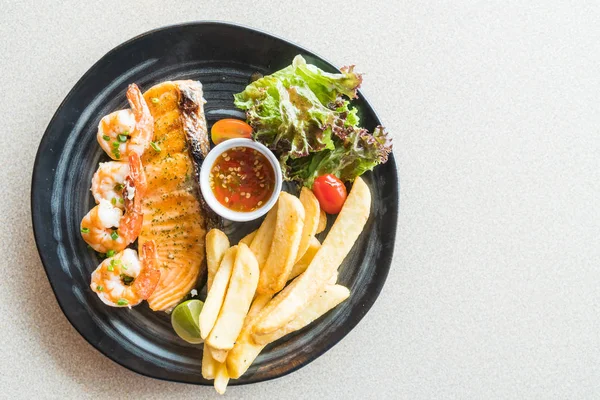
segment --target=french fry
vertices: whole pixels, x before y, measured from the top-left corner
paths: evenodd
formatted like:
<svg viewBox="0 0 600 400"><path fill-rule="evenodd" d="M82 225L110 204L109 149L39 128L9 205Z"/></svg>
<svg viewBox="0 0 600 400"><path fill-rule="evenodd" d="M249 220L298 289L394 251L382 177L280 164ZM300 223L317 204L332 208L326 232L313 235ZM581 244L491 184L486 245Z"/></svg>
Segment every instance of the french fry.
<svg viewBox="0 0 600 400"><path fill-rule="evenodd" d="M211 229L206 235L206 249L207 271L207 289L210 290L214 276L219 267L225 251L231 246L227 236L221 231L217 229Z"/></svg>
<svg viewBox="0 0 600 400"><path fill-rule="evenodd" d="M331 285L327 284L321 290L299 314L291 321L283 327L269 334L258 337L252 336L257 345L266 345L290 333L298 330L306 326L333 308L346 299L347 299L350 293L346 287L339 285Z"/></svg>
<svg viewBox="0 0 600 400"><path fill-rule="evenodd" d="M204 343L203 351L202 364L202 376L206 379L214 379L216 374L216 369L218 364L212 356L209 346Z"/></svg>
<svg viewBox="0 0 600 400"><path fill-rule="evenodd" d="M268 338L269 342L265 344L257 344L252 338L251 333L253 325L261 311L271 298L267 295L260 295L254 300L243 329L238 338L234 347L229 353L227 359L227 366L231 378L236 379L243 375L267 344L284 336L294 331L301 329L315 320L347 298L349 294L348 288L338 285L326 285L320 294L301 312L299 316L283 328L277 331Z"/></svg>
<svg viewBox="0 0 600 400"><path fill-rule="evenodd" d="M350 192L340 213L325 240L305 272L298 277L292 284L299 283L287 287L281 292L265 307L253 329L253 336L256 341L262 336L270 334L286 325L300 313L325 284L337 269L349 252L362 231L370 213L371 195L369 189L361 178L357 178Z"/></svg>
<svg viewBox="0 0 600 400"><path fill-rule="evenodd" d="M304 214L304 209L298 198L286 192L281 192L278 202L276 225L272 241L272 245L267 259L264 265L260 270L260 277L257 289L257 292L261 294L273 294L279 291L284 287L288 277L295 262L303 228Z"/></svg>
<svg viewBox="0 0 600 400"><path fill-rule="evenodd" d="M268 213L255 235L250 246L250 249L258 261L259 269L262 269L268 257L271 247L276 224L278 203L276 204Z"/></svg>
<svg viewBox="0 0 600 400"><path fill-rule="evenodd" d="M288 278L290 280L296 277L305 271L317 252L321 246L321 243L313 236L310 241L307 249L303 256L296 263L293 267Z"/></svg>
<svg viewBox="0 0 600 400"><path fill-rule="evenodd" d="M199 325L202 339L206 339L209 335L214 326L225 299L238 249L238 246L233 246L226 250L221 262L220 266L215 275L211 288L208 292L207 297L199 317Z"/></svg>
<svg viewBox="0 0 600 400"><path fill-rule="evenodd" d="M309 243L316 233L320 218L320 208L318 200L310 189L303 187L300 194L299 199L305 211L304 223L300 243L298 246L297 255L295 262L297 263L303 256L309 246Z"/></svg>
<svg viewBox="0 0 600 400"><path fill-rule="evenodd" d="M242 331L236 341L234 348L229 352L227 360L228 368L232 377L237 378L244 374L267 344L257 344L253 338L254 324L263 317L266 307L272 299L272 295L268 294L260 294L256 296L249 312ZM298 278L287 286L293 288L298 284Z"/></svg>
<svg viewBox="0 0 600 400"><path fill-rule="evenodd" d="M215 377L214 383L214 387L217 392L221 395L225 393L230 377L228 373L226 364L221 362L218 366Z"/></svg>
<svg viewBox="0 0 600 400"><path fill-rule="evenodd" d="M320 213L320 214L318 226L316 232L316 234L318 234L322 232L326 229L327 225L327 216L325 212L321 208Z"/></svg>
<svg viewBox="0 0 600 400"><path fill-rule="evenodd" d="M244 374L265 346L256 344L251 337L252 328L257 316L267 303L271 300L272 296L268 295L257 295L254 300L251 306L241 331L232 350L229 351L227 358L227 367L231 378L236 379Z"/></svg>
<svg viewBox="0 0 600 400"><path fill-rule="evenodd" d="M228 352L227 350L223 350L215 349L211 347L209 347L211 355L214 360L219 363L224 363L226 360Z"/></svg>
<svg viewBox="0 0 600 400"><path fill-rule="evenodd" d="M256 230L252 232L243 237L239 242L239 243L243 243L250 247L251 244L258 230Z"/></svg>
<svg viewBox="0 0 600 400"><path fill-rule="evenodd" d="M226 251L230 245L227 237L221 230L213 229L207 233L206 238L207 266L207 289L210 290L215 275L220 265ZM205 379L214 379L218 365L217 361L213 358L210 347L204 343L203 347L202 370L202 374Z"/></svg>
<svg viewBox="0 0 600 400"><path fill-rule="evenodd" d="M222 350L231 350L241 330L253 298L255 294L259 276L258 262L250 249L244 244L237 245L237 252L226 296L215 324L206 341L209 346L215 349Z"/></svg>

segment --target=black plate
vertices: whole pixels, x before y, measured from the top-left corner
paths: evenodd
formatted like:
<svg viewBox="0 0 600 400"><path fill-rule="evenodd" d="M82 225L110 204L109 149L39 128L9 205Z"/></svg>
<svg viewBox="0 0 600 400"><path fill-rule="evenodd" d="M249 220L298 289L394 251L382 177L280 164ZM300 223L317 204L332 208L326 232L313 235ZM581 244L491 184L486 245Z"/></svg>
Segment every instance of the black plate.
<svg viewBox="0 0 600 400"><path fill-rule="evenodd" d="M89 276L100 260L87 248L79 233L79 222L94 204L89 189L92 176L99 162L106 157L95 141L98 121L111 111L126 107L125 91L128 84L135 81L144 91L160 81L176 79L198 79L203 83L206 100L206 115L210 125L223 117L245 117L233 104L232 94L243 90L253 72L271 73L290 64L295 55L302 54L308 62L333 72L336 68L318 56L285 40L248 28L223 23L207 22L172 26L145 33L119 46L104 56L79 80L58 109L45 132L37 153L32 182L32 212L36 243L49 280L62 310L75 329L91 344L109 358L138 373L155 378L198 384L212 384L201 377L201 346L188 345L172 332L168 316L163 313L153 313L144 304L130 310L106 307L89 288ZM381 290L389 270L394 246L398 209L398 179L393 155L386 164L365 175L373 197L371 215L364 231L340 269L339 282L351 289L351 297L315 323L268 346L245 375L231 384L259 382L287 374L313 361L342 339L362 318L371 307ZM381 122L362 94L354 103L365 127L372 129Z"/></svg>

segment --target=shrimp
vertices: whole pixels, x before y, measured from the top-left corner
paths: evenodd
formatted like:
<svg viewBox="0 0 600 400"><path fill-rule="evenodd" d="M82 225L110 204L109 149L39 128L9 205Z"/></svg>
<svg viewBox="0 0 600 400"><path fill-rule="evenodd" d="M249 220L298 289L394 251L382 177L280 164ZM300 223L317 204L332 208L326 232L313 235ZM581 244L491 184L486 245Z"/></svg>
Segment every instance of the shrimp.
<svg viewBox="0 0 600 400"><path fill-rule="evenodd" d="M103 117L98 126L97 139L103 150L114 160L120 160L125 157L134 152L141 156L152 141L154 125L154 121L147 104L139 88L134 84L130 84L126 94L131 109L120 110L107 115Z"/></svg>
<svg viewBox="0 0 600 400"><path fill-rule="evenodd" d="M99 204L102 199L111 202L112 205L122 209L124 208L124 200L122 192L125 186L125 181L130 172L129 163L123 162L109 161L111 162L100 163L99 167L93 177L91 190L97 204Z"/></svg>
<svg viewBox="0 0 600 400"><path fill-rule="evenodd" d="M157 267L156 247L153 241L147 241L142 247L140 260L136 251L131 249L126 249L119 253L104 260L92 274L90 287L106 305L116 307L136 306L150 296L153 292L160 279L161 272Z"/></svg>
<svg viewBox="0 0 600 400"><path fill-rule="evenodd" d="M147 186L146 179L140 157L135 153L130 153L129 158L129 174L125 180L125 185L123 189L124 211L103 198L83 219L80 226L83 239L95 250L102 253L110 251L117 252L121 251L138 238L142 227L143 218L142 207L142 200Z"/></svg>

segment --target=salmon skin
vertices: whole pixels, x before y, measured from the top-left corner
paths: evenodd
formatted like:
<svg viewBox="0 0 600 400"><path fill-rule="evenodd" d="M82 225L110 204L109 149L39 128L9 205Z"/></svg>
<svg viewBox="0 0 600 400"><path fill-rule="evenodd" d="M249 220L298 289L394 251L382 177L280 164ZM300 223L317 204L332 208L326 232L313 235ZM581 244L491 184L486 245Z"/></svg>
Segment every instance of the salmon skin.
<svg viewBox="0 0 600 400"><path fill-rule="evenodd" d="M205 237L207 230L218 223L217 217L205 204L200 193L198 181L200 167L210 148L204 109L203 91L200 82L188 80L163 82L149 89L144 95L154 119L154 132L153 145L146 150L142 159L147 180L147 188L143 203L144 220L139 238L139 246L152 239L155 243L157 252L157 265L161 272L161 278L156 288L148 300L149 307L156 311L169 311L182 300L205 274Z"/></svg>
<svg viewBox="0 0 600 400"><path fill-rule="evenodd" d="M208 135L208 131L203 106L205 102L202 93L202 87L199 81L177 81L180 89L180 100L179 105L182 112L182 119L190 156L192 157L195 167L195 182L199 183L200 175L200 170L204 159L210 150L210 145ZM221 227L221 221L217 214L208 206L204 200L200 191L199 186L197 186L198 194L205 214L207 230ZM199 136L198 132L203 132Z"/></svg>

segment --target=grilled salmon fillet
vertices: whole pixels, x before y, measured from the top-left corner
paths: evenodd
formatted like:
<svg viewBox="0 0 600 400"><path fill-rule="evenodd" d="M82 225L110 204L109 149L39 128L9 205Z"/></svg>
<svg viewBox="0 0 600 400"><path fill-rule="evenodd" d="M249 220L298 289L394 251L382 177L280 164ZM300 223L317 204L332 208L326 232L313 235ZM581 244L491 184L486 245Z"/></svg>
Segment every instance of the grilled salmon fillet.
<svg viewBox="0 0 600 400"><path fill-rule="evenodd" d="M210 220L209 211L203 205L197 179L200 164L210 149L204 111L204 101L201 83L194 81L172 81L159 84L149 89L144 95L154 120L154 144L145 151L142 161L147 179L147 189L143 203L144 220L141 233L138 239L140 247L152 239L156 245L161 278L156 288L147 301L151 309L157 311L168 311L185 297L204 273L206 223Z"/></svg>

